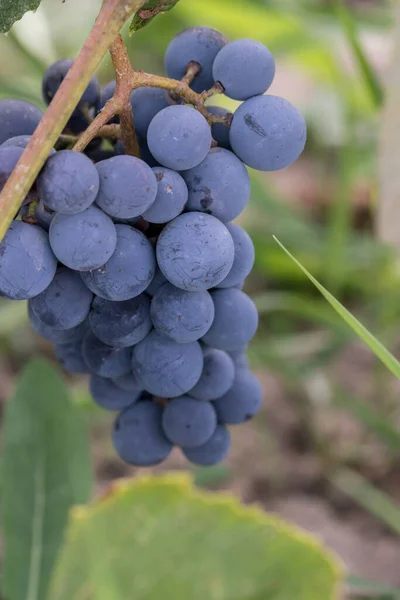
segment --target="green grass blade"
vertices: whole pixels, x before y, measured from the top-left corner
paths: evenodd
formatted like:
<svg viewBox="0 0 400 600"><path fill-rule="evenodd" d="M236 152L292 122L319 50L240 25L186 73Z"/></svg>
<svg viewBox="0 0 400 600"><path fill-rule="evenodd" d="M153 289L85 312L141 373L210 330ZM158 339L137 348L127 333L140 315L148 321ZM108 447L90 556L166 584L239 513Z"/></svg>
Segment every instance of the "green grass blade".
<svg viewBox="0 0 400 600"><path fill-rule="evenodd" d="M275 240L286 254L291 258L316 287L341 317L353 330L370 348L373 352L396 377L400 379L400 363L385 347L382 343L377 340L367 329L364 325L357 320L327 289L322 286L289 251L274 235Z"/></svg>

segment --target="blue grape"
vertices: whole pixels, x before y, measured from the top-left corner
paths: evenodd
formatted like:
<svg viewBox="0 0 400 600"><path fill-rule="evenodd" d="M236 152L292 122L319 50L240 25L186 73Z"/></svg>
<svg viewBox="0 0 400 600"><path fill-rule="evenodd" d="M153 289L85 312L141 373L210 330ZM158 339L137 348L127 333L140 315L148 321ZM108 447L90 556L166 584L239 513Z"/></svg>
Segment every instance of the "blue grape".
<svg viewBox="0 0 400 600"><path fill-rule="evenodd" d="M99 375L91 375L89 382L89 391L95 403L102 408L112 411L120 411L134 404L139 398L140 392L125 391L120 388L110 379L98 376Z"/></svg>
<svg viewBox="0 0 400 600"><path fill-rule="evenodd" d="M40 294L30 300L30 306L43 324L56 329L69 329L78 325L88 317L93 295L84 284L79 274L66 268L60 268L49 286Z"/></svg>
<svg viewBox="0 0 400 600"><path fill-rule="evenodd" d="M229 356L231 357L234 363L236 370L242 369L246 369L246 371L249 367L248 360L246 354L246 346L238 350L228 352Z"/></svg>
<svg viewBox="0 0 400 600"><path fill-rule="evenodd" d="M82 274L83 282L97 295L108 300L119 301L128 300L140 295L148 286L153 278L156 266L155 253L151 244L143 233L127 225L116 225L117 239L116 249L110 260L99 268Z"/></svg>
<svg viewBox="0 0 400 600"><path fill-rule="evenodd" d="M161 427L162 408L151 401L139 401L139 402L121 412L117 418L113 429L112 438L115 449L121 459L130 464L143 467L156 465L164 461L170 453L173 447L171 443L166 437Z"/></svg>
<svg viewBox="0 0 400 600"><path fill-rule="evenodd" d="M43 229L48 232L50 227L51 222L55 214L55 213L46 207L44 205L42 201L39 201L35 208L35 218L37 221L39 226Z"/></svg>
<svg viewBox="0 0 400 600"><path fill-rule="evenodd" d="M214 82L213 78L212 69L214 60L220 50L227 42L226 38L216 30L206 27L194 27L185 30L175 37L169 45L166 51L164 63L166 72L169 77L180 80L185 74L189 63L193 61L199 63L201 67L201 71L196 77L191 86L196 92L201 92L212 87Z"/></svg>
<svg viewBox="0 0 400 600"><path fill-rule="evenodd" d="M228 392L214 403L218 418L219 424L234 425L241 424L253 418L260 410L262 403L262 388L257 378L249 371L241 368L236 374L235 380L232 386Z"/></svg>
<svg viewBox="0 0 400 600"><path fill-rule="evenodd" d="M234 114L230 130L230 138L232 149L242 161L252 168L264 171L273 171L285 168L297 160L304 148L306 140L306 124L300 112L286 100L277 96L268 95L254 97L241 104Z"/></svg>
<svg viewBox="0 0 400 600"><path fill-rule="evenodd" d="M0 147L0 192L2 190L23 153L24 149L19 147L13 146L7 147ZM28 192L28 193L24 201L24 205L36 199L35 186Z"/></svg>
<svg viewBox="0 0 400 600"><path fill-rule="evenodd" d="M55 345L55 354L57 358L62 365L64 369L70 373L77 374L87 374L89 370L82 354L82 339L77 341L63 344L62 342Z"/></svg>
<svg viewBox="0 0 400 600"><path fill-rule="evenodd" d="M196 384L200 377L203 366L203 355L198 341L185 344L179 344L153 330L146 338L133 348L133 355L132 362L133 372L141 386L152 394L166 398L173 397L186 393Z"/></svg>
<svg viewBox="0 0 400 600"><path fill-rule="evenodd" d="M151 307L151 318L154 325L158 332L165 335L175 341L181 343L186 343L195 341L201 338L208 330L211 326L214 316L214 305L210 295L207 291L190 292L177 288L170 283L166 283L157 291L152 300Z"/></svg>
<svg viewBox="0 0 400 600"><path fill-rule="evenodd" d="M139 216L155 202L158 187L156 177L149 166L143 160L126 155L114 157L96 164L100 179L100 189L95 203L110 216L125 219Z"/></svg>
<svg viewBox="0 0 400 600"><path fill-rule="evenodd" d="M212 466L224 460L230 449L230 435L228 429L222 425L218 425L211 438L202 445L195 448L182 448L183 453L188 460L194 464L202 466Z"/></svg>
<svg viewBox="0 0 400 600"><path fill-rule="evenodd" d="M162 167L154 167L153 171L156 177L158 184L158 189L156 198L153 204L143 213L142 217L151 223L167 223L182 213L188 198L188 190L185 182L179 173Z"/></svg>
<svg viewBox="0 0 400 600"><path fill-rule="evenodd" d="M100 187L99 177L96 167L88 157L81 153L70 150L62 150L50 157L38 177L37 184L39 195L45 206L61 214L73 214L81 212L89 207L95 200Z"/></svg>
<svg viewBox="0 0 400 600"><path fill-rule="evenodd" d="M66 330L59 330L48 326L41 322L40 320L33 311L30 305L28 303L28 315L30 323L35 332L46 340L55 344L70 344L81 341L90 329L88 320L73 328Z"/></svg>
<svg viewBox="0 0 400 600"><path fill-rule="evenodd" d="M223 350L232 351L240 349L249 342L256 332L258 325L258 315L257 310L252 300L243 292L234 288L216 290L211 293L215 308L215 316L212 326L203 338L204 343L210 346Z"/></svg>
<svg viewBox="0 0 400 600"><path fill-rule="evenodd" d="M224 288L240 286L253 268L255 257L255 253L254 246L250 237L246 231L238 225L234 223L227 223L226 226L230 233L234 242L235 252L234 262L232 267L226 278L215 287Z"/></svg>
<svg viewBox="0 0 400 600"><path fill-rule="evenodd" d="M130 371L131 363L131 348L115 348L108 345L99 340L91 330L83 338L82 352L84 359L88 367L91 372L102 377L112 378L121 376L126 374Z"/></svg>
<svg viewBox="0 0 400 600"><path fill-rule="evenodd" d="M243 211L250 197L250 180L246 168L240 160L231 152L222 148L213 148L200 165L182 174L190 191L186 208L189 211L199 211L213 215L225 223L234 219Z"/></svg>
<svg viewBox="0 0 400 600"><path fill-rule="evenodd" d="M110 346L119 347L127 347L132 346L138 343L148 335L152 328L152 323L150 319L150 300L146 295L141 295L135 298L121 302L113 302L99 297L95 298L89 318L91 327L96 336L102 341Z"/></svg>
<svg viewBox="0 0 400 600"><path fill-rule="evenodd" d="M29 143L32 137L31 135L19 135L8 139L0 145L1 148L12 147L16 147L25 149ZM50 156L56 153L56 151L53 147L50 151Z"/></svg>
<svg viewBox="0 0 400 600"><path fill-rule="evenodd" d="M211 128L212 137L217 143L219 147L231 150L230 140L229 133L230 131L228 126L221 123L214 123ZM226 117L226 116L231 114L230 111L222 107L216 106L207 106L208 112L214 115Z"/></svg>
<svg viewBox="0 0 400 600"><path fill-rule="evenodd" d="M70 59L61 59L48 67L43 77L42 84L42 89L43 97L46 103L49 104L56 93L72 65L74 61ZM88 104L90 106L94 106L99 102L100 88L97 76L93 76L79 101L79 104L84 103Z"/></svg>
<svg viewBox="0 0 400 600"><path fill-rule="evenodd" d="M226 352L211 348L204 349L204 365L202 374L196 386L189 392L190 396L199 400L207 401L214 400L224 395L230 388L233 384L235 376L235 366L233 360Z"/></svg>
<svg viewBox="0 0 400 600"><path fill-rule="evenodd" d="M22 300L31 298L41 293L49 286L53 279L56 271L57 261L50 247L47 233L37 226L28 224L21 221L13 221L11 225L0 244L0 295L12 300Z"/></svg>
<svg viewBox="0 0 400 600"><path fill-rule="evenodd" d="M232 238L227 228L215 217L198 212L192 212L180 215L166 226L159 236L156 249L158 264L165 277L175 286L188 291L200 291L209 289L219 284L228 274L232 267L234 258L234 246Z"/></svg>
<svg viewBox="0 0 400 600"><path fill-rule="evenodd" d="M127 374L113 379L112 379L115 384L120 388L126 391L134 392L139 391L143 391L135 376L131 372Z"/></svg>
<svg viewBox="0 0 400 600"><path fill-rule="evenodd" d="M155 274L153 279L149 285L146 289L146 294L152 297L155 295L158 290L163 284L167 282L167 280L157 265Z"/></svg>
<svg viewBox="0 0 400 600"><path fill-rule="evenodd" d="M236 100L246 100L251 97L263 94L271 85L275 75L275 61L270 51L262 44L254 40L248 39L239 39L225 45L216 56L213 66L213 77L223 85L225 95Z"/></svg>
<svg viewBox="0 0 400 600"><path fill-rule="evenodd" d="M135 129L136 132L140 137L145 138L151 121L158 112L167 107L173 104L168 92L161 88L141 87L134 90L131 94L130 101L132 109Z"/></svg>
<svg viewBox="0 0 400 600"><path fill-rule="evenodd" d="M211 131L207 121L198 111L191 107L183 105L176 105L165 108L153 118L148 128L147 141L151 153L160 164L168 168L181 171L193 168L204 160L208 153L212 142Z"/></svg>
<svg viewBox="0 0 400 600"><path fill-rule="evenodd" d="M32 135L44 114L33 104L21 100L5 99L0 99L0 144L11 138L23 135Z"/></svg>
<svg viewBox="0 0 400 600"><path fill-rule="evenodd" d="M117 237L115 226L110 218L98 208L91 206L80 213L69 215L56 214L50 225L49 236L51 247L58 260L71 269L79 271L88 271L98 268L106 263L112 255L116 247Z"/></svg>
<svg viewBox="0 0 400 600"><path fill-rule="evenodd" d="M99 111L103 108L108 101L112 98L115 92L116 86L116 82L115 80L108 83L102 87L100 92ZM119 123L120 121L119 115L115 115L110 119L109 123Z"/></svg>
<svg viewBox="0 0 400 600"><path fill-rule="evenodd" d="M160 166L159 162L155 159L150 150L148 146L147 139L142 138L138 135L138 141L140 154L140 158L150 166L151 168Z"/></svg>
<svg viewBox="0 0 400 600"><path fill-rule="evenodd" d="M189 448L203 445L214 434L217 424L217 419L215 410L211 403L202 402L188 396L182 396L171 400L164 409L162 417L162 425L164 432L169 440L173 443L177 445Z"/></svg>

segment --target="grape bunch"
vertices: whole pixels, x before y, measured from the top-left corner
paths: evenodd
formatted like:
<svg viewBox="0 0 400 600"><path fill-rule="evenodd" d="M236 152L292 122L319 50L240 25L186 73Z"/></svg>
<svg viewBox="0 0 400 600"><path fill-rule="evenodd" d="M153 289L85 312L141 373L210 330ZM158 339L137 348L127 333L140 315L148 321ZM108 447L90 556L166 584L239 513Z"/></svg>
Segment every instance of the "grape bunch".
<svg viewBox="0 0 400 600"><path fill-rule="evenodd" d="M132 92L131 105L141 158L125 154L123 144L95 138L81 154L60 143L54 148L0 246L0 294L10 300L28 300L29 321L36 332L54 344L56 356L68 372L90 375L89 389L94 401L105 409L118 412L111 437L117 453L127 463L139 466L154 466L167 458L174 446L179 446L189 461L199 465L214 465L226 457L230 444L229 426L246 422L259 411L263 397L260 384L248 367L245 351L259 324L254 302L241 290L254 262L254 247L248 234L234 221L242 212L250 199L250 181L246 166L268 172L291 165L302 152L306 137L305 123L299 111L283 98L265 94L275 76L275 62L267 47L246 38L229 43L219 32L203 26L182 31L169 45L164 58L167 76L179 80L186 77L188 65L197 65L197 73L190 83L194 93L206 92L218 82L227 97L243 102L233 115L218 106L206 106L205 113L185 103L178 90L172 94L161 88L141 87ZM0 188L4 185L43 114L35 106L16 100L0 100ZM114 94L115 81L101 89L94 76L67 125L65 133L81 132ZM50 102L72 63L63 59L50 67L43 77L43 99Z"/></svg>

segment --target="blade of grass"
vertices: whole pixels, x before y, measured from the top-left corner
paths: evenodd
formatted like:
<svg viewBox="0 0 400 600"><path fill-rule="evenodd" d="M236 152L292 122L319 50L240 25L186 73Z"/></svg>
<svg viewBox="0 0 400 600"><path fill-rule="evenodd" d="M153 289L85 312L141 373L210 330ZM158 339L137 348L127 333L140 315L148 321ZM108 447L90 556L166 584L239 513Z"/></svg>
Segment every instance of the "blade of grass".
<svg viewBox="0 0 400 600"><path fill-rule="evenodd" d="M385 346L374 337L363 324L356 319L329 291L321 285L289 251L274 235L275 240L282 249L297 265L321 293L341 317L354 331L370 348L374 353L396 377L400 379L400 363L385 347Z"/></svg>

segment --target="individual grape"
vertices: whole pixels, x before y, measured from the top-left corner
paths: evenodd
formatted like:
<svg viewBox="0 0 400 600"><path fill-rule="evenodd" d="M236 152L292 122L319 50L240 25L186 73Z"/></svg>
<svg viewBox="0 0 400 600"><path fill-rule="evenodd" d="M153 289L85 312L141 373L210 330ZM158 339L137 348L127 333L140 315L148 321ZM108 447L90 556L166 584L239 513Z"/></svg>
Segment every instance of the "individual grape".
<svg viewBox="0 0 400 600"><path fill-rule="evenodd" d="M214 123L211 128L212 137L217 143L219 147L231 150L229 135L229 127L221 123ZM225 117L230 114L230 111L222 107L218 106L206 106L208 112L214 115Z"/></svg>
<svg viewBox="0 0 400 600"><path fill-rule="evenodd" d="M146 289L146 294L152 297L155 295L158 290L163 284L167 282L167 280L157 265L155 274L153 279L149 285Z"/></svg>
<svg viewBox="0 0 400 600"><path fill-rule="evenodd" d="M147 165L151 167L151 168L160 166L160 164L154 157L150 151L149 147L148 146L147 139L142 138L138 135L138 140L140 155L141 158Z"/></svg>
<svg viewBox="0 0 400 600"><path fill-rule="evenodd" d="M15 147L8 146L10 147L0 147L0 192L1 192L15 167L22 155L25 149L19 147L13 146ZM28 193L24 201L24 205L36 199L35 186L28 192Z"/></svg>
<svg viewBox="0 0 400 600"><path fill-rule="evenodd" d="M224 460L230 449L230 436L229 431L224 425L218 425L211 438L202 445L194 448L182 448L183 453L188 460L194 464L202 466L212 466Z"/></svg>
<svg viewBox="0 0 400 600"><path fill-rule="evenodd" d="M74 374L87 374L89 370L82 354L82 341L79 340L74 342L64 344L60 343L55 345L55 355L65 370Z"/></svg>
<svg viewBox="0 0 400 600"><path fill-rule="evenodd" d="M189 195L186 210L191 211L198 211L213 215L225 223L234 219L243 211L250 197L250 180L246 168L240 160L231 152L222 148L213 148L199 165L187 171L183 175L189 190Z"/></svg>
<svg viewBox="0 0 400 600"><path fill-rule="evenodd" d="M256 332L258 324L258 315L257 310L253 302L246 294L239 290L234 288L216 290L211 293L215 308L215 316L212 326L203 338L203 342L210 346L223 350L232 351L240 349L249 342Z"/></svg>
<svg viewBox="0 0 400 600"><path fill-rule="evenodd" d="M98 297L94 300L89 319L91 327L96 336L103 342L111 346L118 347L127 347L132 346L138 343L148 335L152 328L152 323L150 319L150 299L143 294L133 299L120 302L114 302Z"/></svg>
<svg viewBox="0 0 400 600"><path fill-rule="evenodd" d="M246 231L238 225L234 223L227 223L226 226L232 237L235 249L235 255L232 267L226 278L215 287L222 288L235 287L242 284L243 280L247 277L253 267L255 258L255 252L253 243L250 237Z"/></svg>
<svg viewBox="0 0 400 600"><path fill-rule="evenodd" d="M173 39L166 50L164 62L166 72L169 77L180 80L185 74L189 63L193 61L199 63L201 67L201 71L196 77L191 86L194 91L201 92L212 87L214 82L213 78L212 69L215 58L220 50L227 42L226 38L216 30L206 27L193 27L183 31Z"/></svg>
<svg viewBox="0 0 400 600"><path fill-rule="evenodd" d="M188 190L185 182L181 175L175 171L170 170L163 167L156 167L152 169L158 183L158 189L156 198L153 204L143 214L143 218L152 223L167 223L182 213L188 198Z"/></svg>
<svg viewBox="0 0 400 600"><path fill-rule="evenodd" d="M61 150L49 158L37 179L37 185L40 198L47 207L60 214L73 214L81 212L89 207L95 200L99 190L99 177L96 167L88 157L81 153L70 150Z"/></svg>
<svg viewBox="0 0 400 600"><path fill-rule="evenodd" d="M189 392L190 396L199 400L208 401L214 400L224 395L230 388L233 384L235 376L235 366L231 357L224 351L211 348L204 349L204 363L202 375L194 388Z"/></svg>
<svg viewBox="0 0 400 600"><path fill-rule="evenodd" d="M168 168L181 171L193 168L204 160L208 153L212 142L211 131L207 121L198 111L191 107L183 105L174 105L166 108L159 112L152 120L148 128L147 141L151 153L160 164Z"/></svg>
<svg viewBox="0 0 400 600"><path fill-rule="evenodd" d="M88 317L93 296L83 282L79 274L66 268L60 268L49 286L41 293L29 301L32 309L41 321L41 322L50 327L57 329L69 329L78 325Z"/></svg>
<svg viewBox="0 0 400 600"><path fill-rule="evenodd" d="M82 340L90 328L88 320L73 328L66 330L58 330L43 324L33 311L28 303L28 315L30 323L35 332L46 340L55 344L71 344Z"/></svg>
<svg viewBox="0 0 400 600"><path fill-rule="evenodd" d="M273 171L285 168L297 160L304 148L306 140L306 124L300 112L286 100L277 96L268 95L254 97L241 104L234 114L230 130L230 138L232 149L242 161L252 168L264 171Z"/></svg>
<svg viewBox="0 0 400 600"><path fill-rule="evenodd" d="M228 230L219 220L212 216L197 212L192 212L180 215L166 226L159 236L156 249L158 264L165 277L175 286L188 291L202 291L214 287L224 279L232 268L234 257L234 246L232 238Z"/></svg>
<svg viewBox="0 0 400 600"><path fill-rule="evenodd" d="M111 380L120 388L126 391L134 392L138 391L142 391L142 389L133 373L129 373Z"/></svg>
<svg viewBox="0 0 400 600"><path fill-rule="evenodd" d="M99 340L91 330L85 336L83 340L82 351L84 359L88 367L91 372L102 377L112 378L124 375L130 371L131 363L131 348L115 348L108 345Z"/></svg>
<svg viewBox="0 0 400 600"><path fill-rule="evenodd" d="M242 369L237 371L234 383L228 392L214 403L218 418L219 424L236 425L246 422L255 416L260 410L262 403L262 388L257 378L248 370Z"/></svg>
<svg viewBox="0 0 400 600"><path fill-rule="evenodd" d="M215 59L213 65L213 76L215 81L219 81L223 85L225 95L236 100L246 100L251 97L263 94L271 85L275 75L275 61L270 51L262 44L254 40L248 39L240 39L229 43L220 50Z"/></svg>
<svg viewBox="0 0 400 600"><path fill-rule="evenodd" d="M113 254L116 247L117 237L115 226L110 218L98 208L92 206L79 213L70 215L56 214L51 223L49 233L50 244L54 253L60 262L72 269L80 271L89 271L98 268L106 263Z"/></svg>
<svg viewBox="0 0 400 600"><path fill-rule="evenodd" d="M167 107L173 104L168 92L161 88L141 87L134 90L131 94L130 101L133 115L135 130L137 134L143 138L145 138L151 121L158 112Z"/></svg>
<svg viewBox="0 0 400 600"><path fill-rule="evenodd" d="M96 404L102 408L112 411L119 411L134 404L139 398L140 392L125 391L120 388L110 379L98 376L99 375L91 375L89 382L89 390L92 397Z"/></svg>
<svg viewBox="0 0 400 600"><path fill-rule="evenodd" d="M127 408L119 414L116 420L113 431L112 436L114 447L120 458L129 464L146 467L157 465L165 460L170 453L173 447L171 443L166 437L161 427L162 408L151 401L139 401L139 402Z"/></svg>
<svg viewBox="0 0 400 600"><path fill-rule="evenodd" d="M133 372L142 387L152 394L166 398L173 397L184 394L194 387L200 377L203 366L203 357L199 342L184 344L179 344L153 330L146 338L133 348L133 355L132 362Z"/></svg>
<svg viewBox="0 0 400 600"><path fill-rule="evenodd" d="M46 103L49 104L56 93L72 65L74 61L70 59L62 59L49 66L45 72L42 82L42 89L43 97ZM99 102L100 88L97 76L93 76L79 101L79 104L85 103L91 106L95 106Z"/></svg>
<svg viewBox="0 0 400 600"><path fill-rule="evenodd" d="M178 288L167 282L166 284L161 286L154 296L151 303L151 318L154 325L158 332L165 335L175 341L181 343L186 343L195 341L201 338L208 330L211 326L214 316L214 305L210 295L207 291L189 292Z"/></svg>
<svg viewBox="0 0 400 600"><path fill-rule="evenodd" d="M164 409L162 417L162 426L165 434L170 441L174 444L188 448L201 446L210 439L215 431L217 424L216 412L211 403L206 403L187 396L182 396L169 401Z"/></svg>
<svg viewBox="0 0 400 600"><path fill-rule="evenodd" d="M157 193L157 180L150 167L142 160L132 156L125 155L111 158L96 164L100 179L100 188L96 200L96 204L112 217L123 218L131 218L139 216L154 203Z"/></svg>
<svg viewBox="0 0 400 600"><path fill-rule="evenodd" d="M22 100L4 99L0 99L0 144L11 138L23 135L32 135L43 116L42 111L31 103Z"/></svg>
<svg viewBox="0 0 400 600"><path fill-rule="evenodd" d="M13 221L11 225L0 244L0 295L12 300L22 300L31 298L43 292L50 284L56 272L57 261L50 247L47 234L40 227L19 221Z"/></svg>
<svg viewBox="0 0 400 600"><path fill-rule="evenodd" d="M42 201L39 201L35 208L35 218L37 221L39 226L47 232L49 231L50 225L55 213L46 207L44 205Z"/></svg>
<svg viewBox="0 0 400 600"><path fill-rule="evenodd" d="M246 354L246 346L239 350L233 351L229 351L228 353L229 355L232 359L234 363L236 370L243 369L244 369L248 370L249 368L248 360Z"/></svg>
<svg viewBox="0 0 400 600"><path fill-rule="evenodd" d="M116 82L115 80L108 83L101 88L100 94L99 111L104 108L105 104L112 98L115 92L116 86ZM119 123L120 121L119 115L115 115L110 119L109 123Z"/></svg>
<svg viewBox="0 0 400 600"><path fill-rule="evenodd" d="M99 268L82 274L83 282L97 295L108 300L119 301L128 300L140 295L149 285L154 275L156 264L154 249L151 244L143 233L127 225L116 225L117 241L116 249L110 260Z"/></svg>
<svg viewBox="0 0 400 600"><path fill-rule="evenodd" d="M32 137L31 135L19 135L8 139L1 144L0 147L1 148L11 147L26 148ZM56 151L53 147L50 151L50 156L56 153Z"/></svg>

